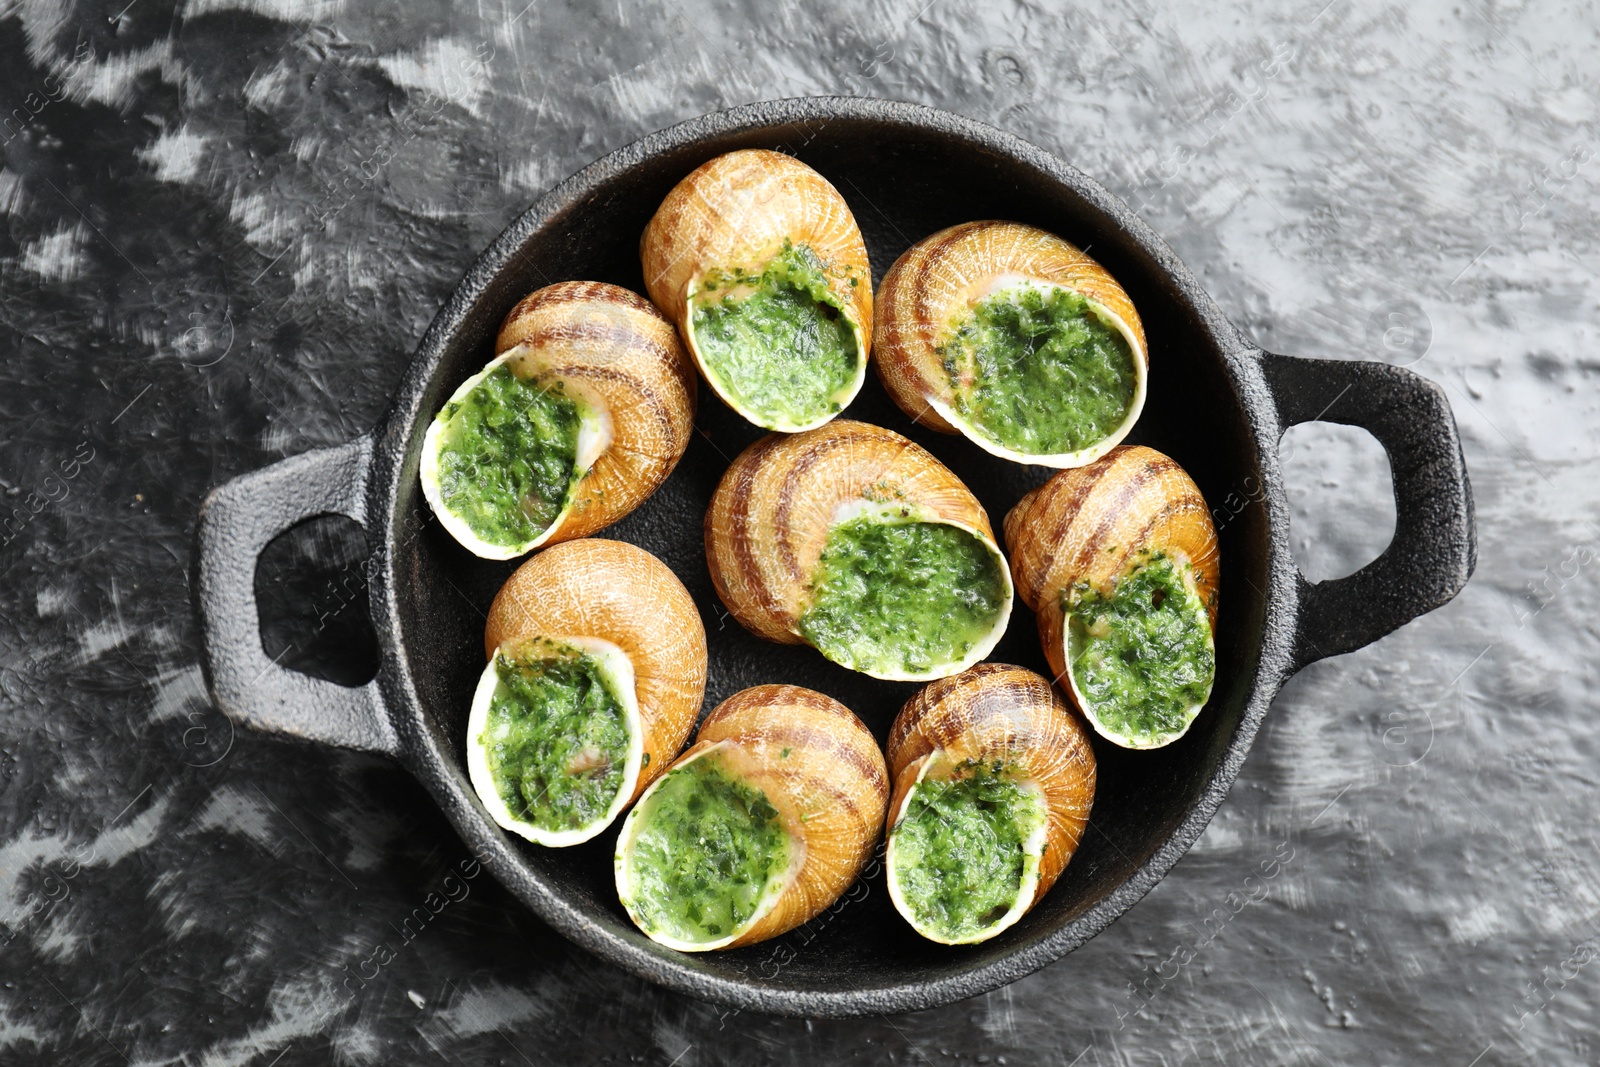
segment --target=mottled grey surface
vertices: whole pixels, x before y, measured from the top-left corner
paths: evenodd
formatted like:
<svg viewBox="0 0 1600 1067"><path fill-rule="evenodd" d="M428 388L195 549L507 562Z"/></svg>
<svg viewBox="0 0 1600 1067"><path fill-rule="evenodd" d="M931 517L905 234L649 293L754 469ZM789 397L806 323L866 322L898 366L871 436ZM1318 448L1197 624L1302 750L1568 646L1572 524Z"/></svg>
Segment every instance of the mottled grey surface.
<svg viewBox="0 0 1600 1067"><path fill-rule="evenodd" d="M1600 358L1596 352L1600 20L1584 5L1330 3L1105 7L909 0L860 5L433 3L364 8L337 0L89 0L71 5L0 0L0 320L3 324L0 576L0 1060L7 1064L776 1063L1590 1063L1600 1056L1600 847L1596 843L1600 668L1594 610L1600 511ZM828 1024L733 1015L652 988L568 946L481 877L412 940L398 926L466 856L421 789L387 764L232 731L206 702L188 586L196 508L207 487L286 455L349 439L377 419L427 323L477 251L546 186L604 152L678 119L746 100L845 91L925 102L995 123L1065 157L1135 204L1249 334L1278 352L1401 361L1445 386L1460 420L1478 504L1480 568L1459 600L1363 651L1309 668L1282 693L1227 803L1195 849L1145 901L1087 947L1016 985L948 1010ZM1287 436L1297 552L1314 579L1352 571L1386 543L1393 516L1382 453L1361 432L1313 425ZM320 648L361 609L359 584L339 570L277 582L281 600L299 600ZM349 563L351 548L327 532L297 550L322 565ZM350 639L325 670L351 670Z"/></svg>

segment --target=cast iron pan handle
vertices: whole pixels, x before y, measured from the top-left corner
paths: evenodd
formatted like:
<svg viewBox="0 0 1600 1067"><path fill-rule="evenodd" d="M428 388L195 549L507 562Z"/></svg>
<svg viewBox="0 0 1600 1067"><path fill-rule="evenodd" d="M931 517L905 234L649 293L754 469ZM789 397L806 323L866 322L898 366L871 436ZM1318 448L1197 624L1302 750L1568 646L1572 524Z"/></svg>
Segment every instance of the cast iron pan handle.
<svg viewBox="0 0 1600 1067"><path fill-rule="evenodd" d="M213 490L202 505L199 527L199 599L212 699L234 720L258 729L369 752L397 755L400 747L375 680L355 689L289 670L267 657L262 645L254 583L257 558L271 540L300 521L322 514L342 514L365 526L366 480L371 461L372 439L364 436L348 444L301 454L239 477Z"/></svg>
<svg viewBox="0 0 1600 1067"><path fill-rule="evenodd" d="M1457 428L1442 388L1406 369L1379 362L1306 359L1263 353L1261 364L1279 413L1279 434L1298 423L1324 420L1368 429L1386 449L1392 473L1396 507L1396 527L1392 542L1373 562L1347 577L1312 584L1297 572L1298 602L1294 668L1363 647L1456 596L1475 568L1476 554L1473 501Z"/></svg>

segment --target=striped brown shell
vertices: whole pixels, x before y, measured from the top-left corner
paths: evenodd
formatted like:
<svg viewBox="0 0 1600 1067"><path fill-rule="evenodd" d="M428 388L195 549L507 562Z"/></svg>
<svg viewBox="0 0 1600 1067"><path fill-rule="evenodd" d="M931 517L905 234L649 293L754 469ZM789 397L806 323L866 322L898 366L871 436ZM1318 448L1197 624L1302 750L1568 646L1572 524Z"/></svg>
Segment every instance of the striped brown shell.
<svg viewBox="0 0 1600 1067"><path fill-rule="evenodd" d="M698 167L672 189L648 224L641 239L641 256L647 288L652 300L680 327L684 320L692 284L709 271L743 267L754 271L782 250L785 239L809 246L830 270L830 288L853 312L865 338L873 336L873 300L866 248L859 229L842 195L819 173L793 157L765 149L745 149L719 156ZM851 287L844 268L852 270L860 284Z"/></svg>
<svg viewBox="0 0 1600 1067"><path fill-rule="evenodd" d="M952 677L931 682L906 703L892 726L886 748L894 790L889 809L890 829L897 823L925 762L937 756L954 763L1002 760L1015 766L1017 778L1036 783L1044 796L1047 815L1045 841L1033 902L1043 897L1063 871L1082 837L1093 804L1097 765L1087 734L1048 680L1022 667L984 662Z"/></svg>
<svg viewBox="0 0 1600 1067"><path fill-rule="evenodd" d="M503 643L525 638L589 637L611 642L629 657L633 670L646 758L631 793L635 797L666 768L682 747L702 706L707 672L706 635L697 609L687 590L667 566L651 554L630 544L602 539L583 539L548 548L521 565L502 586L490 607L485 632L485 654L491 659Z"/></svg>
<svg viewBox="0 0 1600 1067"><path fill-rule="evenodd" d="M757 274L790 242L810 248L822 263L828 287L860 333L860 365L851 398L860 387L873 333L873 300L870 269L863 237L843 197L821 174L790 156L764 149L745 149L719 156L699 166L672 189L644 230L639 248L649 296L680 329L691 354L714 391L735 410L770 429L808 429L759 422L707 372L691 329L689 300L708 274L742 269Z"/></svg>
<svg viewBox="0 0 1600 1067"><path fill-rule="evenodd" d="M527 359L607 411L611 417L612 441L575 488L572 507L544 544L585 537L619 520L646 500L674 469L687 448L694 420L697 391L693 369L671 324L652 303L625 288L603 283L577 281L549 285L520 300L503 322L494 347L498 356L520 347Z"/></svg>
<svg viewBox="0 0 1600 1067"><path fill-rule="evenodd" d="M693 423L696 395L693 370L670 324L649 302L621 287L595 282L563 282L540 289L519 302L502 324L493 361L459 387L450 401L463 399L497 368L508 366L519 379L557 387L580 402L584 422L578 438L578 475L554 520L531 540L516 544L491 543L445 506L439 483L447 403L425 434L419 474L424 494L442 525L463 547L486 559L511 559L543 546L589 535L622 518L658 488L684 454Z"/></svg>
<svg viewBox="0 0 1600 1067"><path fill-rule="evenodd" d="M1158 549L1192 565L1196 587L1207 606L1215 630L1220 559L1214 524L1199 488L1175 460L1147 446L1123 446L1084 467L1062 471L1022 498L1006 517L1004 526L1017 594L1037 615L1043 650L1057 680L1067 689L1066 623L1061 594L1076 583L1085 583L1102 594L1109 594L1116 580L1147 551Z"/></svg>
<svg viewBox="0 0 1600 1067"><path fill-rule="evenodd" d="M761 685L740 691L718 705L700 726L693 745L673 764L677 767L714 749L721 754L725 766L748 784L760 789L779 812L791 841L799 843L802 856L771 908L731 941L703 947L730 948L769 939L805 923L833 904L858 876L881 835L890 784L881 751L871 733L848 708L822 693L792 685ZM625 826L620 843L618 865L629 834Z"/></svg>
<svg viewBox="0 0 1600 1067"><path fill-rule="evenodd" d="M705 544L710 572L718 594L738 621L761 638L782 643L803 643L798 622L809 600L811 579L840 508L857 503L910 505L923 519L960 526L998 548L987 514L967 487L929 452L892 430L839 418L821 428L792 435L770 434L740 453L721 479L705 518Z"/></svg>
<svg viewBox="0 0 1600 1067"><path fill-rule="evenodd" d="M1017 223L991 220L970 222L946 228L914 244L891 267L878 290L874 353L878 374L898 406L916 422L946 433L963 433L980 446L1005 458L1054 466L1076 465L1090 461L1119 442L1139 415L1138 402L1121 429L1092 448L1066 458L1033 456L1012 452L972 433L953 420L955 396L940 350L975 303L1006 279L1025 280L1074 290L1098 304L1122 324L1135 353L1141 403L1149 355L1142 323L1127 293L1101 265L1071 243L1045 231Z"/></svg>

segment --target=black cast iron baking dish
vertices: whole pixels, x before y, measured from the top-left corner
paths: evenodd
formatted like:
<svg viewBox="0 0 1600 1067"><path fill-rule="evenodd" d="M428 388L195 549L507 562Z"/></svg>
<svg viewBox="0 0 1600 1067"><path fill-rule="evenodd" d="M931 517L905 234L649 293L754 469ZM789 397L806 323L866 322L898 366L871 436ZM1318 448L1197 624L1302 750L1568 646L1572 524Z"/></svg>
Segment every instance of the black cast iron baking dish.
<svg viewBox="0 0 1600 1067"><path fill-rule="evenodd" d="M1140 899L1196 840L1225 796L1280 685L1306 663L1363 646L1454 596L1476 562L1471 494L1454 420L1440 388L1387 363L1289 358L1264 352L1239 334L1159 238L1121 202L1073 167L995 128L927 107L851 97L756 103L693 119L609 154L544 195L483 253L426 333L390 411L372 433L346 445L296 456L216 488L201 510L199 595L213 698L239 723L393 757L424 782L469 847L516 896L567 936L614 963L680 991L741 1007L790 1015L842 1016L929 1008L987 991L1029 973L1084 943ZM956 949L922 941L893 911L876 867L837 907L784 938L732 952L685 955L654 945L631 925L615 899L611 860L616 830L580 848L544 850L499 831L476 802L464 765L464 733L470 695L482 666L482 613L515 564L481 561L459 548L432 518L418 488L418 456L427 422L461 381L485 364L500 319L527 291L563 279L604 280L644 292L637 251L642 228L670 187L710 156L756 145L790 152L825 174L850 202L866 237L876 281L905 247L936 229L973 218L1007 218L1039 226L1090 249L1130 292L1148 331L1152 367L1147 408L1129 440L1168 452L1193 475L1217 514L1223 556L1217 682L1209 705L1180 743L1149 753L1096 744L1101 775L1090 830L1058 885L1022 922L988 944ZM704 561L700 518L729 459L759 435L702 387L696 437L679 469L647 504L604 534L650 549L682 577L700 607L712 646L707 708L739 689L765 681L804 684L843 700L882 738L913 685L875 681L831 665L807 647L766 645L733 623L714 596ZM351 689L275 666L263 650L253 583L257 555L290 525L319 514L344 514L364 526L372 549L370 599L382 664L374 682ZM1293 565L1277 444L1286 427L1317 419L1368 428L1389 452L1398 509L1394 540L1376 561L1347 578L1310 585ZM847 415L894 428L927 446L977 492L997 527L1008 507L1049 472L992 458L964 440L914 428L872 379ZM1019 607L994 658L1046 671L1031 614Z"/></svg>

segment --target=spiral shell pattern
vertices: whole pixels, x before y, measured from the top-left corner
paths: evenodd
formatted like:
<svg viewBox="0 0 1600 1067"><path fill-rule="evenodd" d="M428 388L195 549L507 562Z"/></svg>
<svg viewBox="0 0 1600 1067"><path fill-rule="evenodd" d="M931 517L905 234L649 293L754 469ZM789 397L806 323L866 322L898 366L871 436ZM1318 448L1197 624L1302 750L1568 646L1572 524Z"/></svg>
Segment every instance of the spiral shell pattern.
<svg viewBox="0 0 1600 1067"><path fill-rule="evenodd" d="M597 638L615 645L631 660L645 756L636 782L627 790L634 799L667 767L684 745L702 705L707 673L707 647L704 627L690 594L667 566L651 554L630 544L602 539L583 539L554 546L525 561L506 581L492 603L485 628L485 652L490 659L503 644L523 638Z"/></svg>
<svg viewBox="0 0 1600 1067"><path fill-rule="evenodd" d="M765 149L745 149L718 156L695 169L670 192L645 229L641 241L641 257L648 291L655 304L680 325L686 320L692 287L707 271L737 267L759 268L778 253L786 240L807 245L830 267L830 287L842 304L851 308L865 339L873 335L873 299L867 255L863 237L842 195L819 173L793 157ZM850 287L844 268L852 269L860 284Z"/></svg>
<svg viewBox="0 0 1600 1067"><path fill-rule="evenodd" d="M1088 736L1047 679L1022 667L985 662L952 677L931 682L907 702L893 723L887 745L887 758L894 789L889 808L890 834L901 818L925 764L937 760L946 765L1004 761L1018 780L1036 784L1045 801L1046 827L1036 881L1024 907L1012 918L1012 922L1046 894L1065 868L1083 835L1093 802L1096 782L1096 762ZM892 895L896 874L892 851L889 870Z"/></svg>
<svg viewBox="0 0 1600 1067"><path fill-rule="evenodd" d="M790 243L811 249L820 263L827 288L855 329L856 367L838 402L841 409L853 399L864 380L873 329L873 299L870 267L862 235L843 197L825 178L793 157L765 149L747 149L718 156L698 167L669 192L641 236L641 261L649 295L680 330L692 356L712 389L741 415L766 428L787 431L806 430L833 417L830 412L798 425L775 420L773 415L750 410L711 369L695 336L691 299L710 275L740 270L757 275Z"/></svg>
<svg viewBox="0 0 1600 1067"><path fill-rule="evenodd" d="M495 345L497 356L520 349L518 359L528 360L610 416L611 442L574 489L571 508L546 537L544 545L589 536L630 513L659 488L686 452L694 420L697 390L692 367L670 322L649 301L626 289L602 282L561 282L535 291L517 304L502 323Z"/></svg>
<svg viewBox="0 0 1600 1067"><path fill-rule="evenodd" d="M1061 593L1081 582L1103 595L1146 554L1155 549L1191 566L1196 589L1207 607L1211 628L1215 632L1220 572L1218 542L1210 512L1197 485L1174 459L1145 446L1122 446L1085 467L1062 471L1021 499L1004 520L1017 595L1036 612L1043 650L1057 679L1078 704L1068 673L1067 624Z"/></svg>
<svg viewBox="0 0 1600 1067"><path fill-rule="evenodd" d="M1017 223L993 220L968 222L944 229L914 244L891 266L878 292L874 353L878 374L897 405L916 422L946 433L962 433L987 450L1008 459L1057 466L1087 463L1118 443L1139 416L1148 366L1148 352L1143 325L1127 293L1101 265L1071 243L1045 231ZM1076 291L1099 305L1119 322L1134 352L1139 384L1136 403L1120 430L1084 452L1054 457L1017 454L962 426L954 413L956 397L940 350L972 307L1006 280L1029 281Z"/></svg>
<svg viewBox="0 0 1600 1067"><path fill-rule="evenodd" d="M745 783L761 791L780 814L793 850L785 880L774 896L746 927L718 943L672 946L695 950L729 948L769 939L805 923L832 905L858 876L881 835L890 782L880 749L869 731L848 708L822 693L791 685L761 685L738 692L717 706L699 727L694 744L672 765L675 769L714 750ZM631 813L619 839L617 861L619 891L633 823L645 800Z"/></svg>
<svg viewBox="0 0 1600 1067"><path fill-rule="evenodd" d="M618 286L592 282L564 282L542 288L520 301L503 322L492 361L458 388L425 433L419 481L440 524L463 546L484 559L510 559L541 546L588 536L623 517L655 492L686 451L694 416L696 393L693 370L670 323L646 300ZM551 521L536 534L519 542L494 541L447 505L441 483L448 413L504 366L520 380L577 400L582 420L572 478Z"/></svg>
<svg viewBox="0 0 1600 1067"><path fill-rule="evenodd" d="M907 506L919 520L944 523L970 531L999 551L987 514L967 487L930 453L898 433L854 420L838 419L820 428L795 435L768 435L742 452L724 474L705 517L705 540L709 569L719 596L742 625L764 639L781 643L804 643L798 624L811 596L810 584L829 534L842 510L858 504ZM997 625L1002 632L1010 607Z"/></svg>

